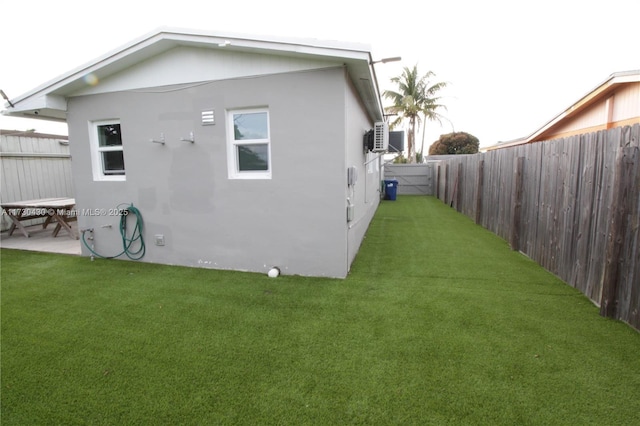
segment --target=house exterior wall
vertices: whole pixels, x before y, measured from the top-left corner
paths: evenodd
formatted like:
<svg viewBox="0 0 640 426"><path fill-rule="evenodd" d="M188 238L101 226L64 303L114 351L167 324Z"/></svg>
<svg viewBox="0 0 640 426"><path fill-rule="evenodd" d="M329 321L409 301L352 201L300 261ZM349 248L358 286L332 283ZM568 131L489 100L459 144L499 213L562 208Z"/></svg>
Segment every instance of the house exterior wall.
<svg viewBox="0 0 640 426"><path fill-rule="evenodd" d="M373 124L366 114L352 86L348 84L345 88L346 120L346 168L353 166L357 169L357 179L355 185L345 185L346 191L346 197L353 206L353 220L348 223L348 245L347 249L349 266L354 260L369 224L380 201L380 169L379 154L373 153L364 153L363 138L365 133L373 128ZM345 174L345 183L348 178Z"/></svg>
<svg viewBox="0 0 640 426"><path fill-rule="evenodd" d="M363 156L361 144L365 118L354 104L344 71L338 68L217 81L190 86L173 86L72 97L68 100L68 125L72 150L79 228L94 228L94 249L105 256L121 252L122 242L118 230L119 217L106 215L94 216L83 214L84 209L111 209L132 203L143 215L147 254L142 260L147 262L262 272L278 265L284 274L345 277L353 256L348 256L348 234L353 236L353 246L359 245L366 219L352 232L348 230L345 209L346 159L357 161L351 153L345 155L345 139L359 137L359 165ZM233 180L228 178L226 110L252 107L268 107L271 137L272 178L267 180ZM93 181L88 122L106 119L120 119L127 180L121 182ZM201 111L215 110L216 125L202 126ZM164 235L165 246L154 245L154 235ZM196 143L179 141L192 132ZM151 143L164 134L165 145ZM90 254L83 246L83 255Z"/></svg>
<svg viewBox="0 0 640 426"><path fill-rule="evenodd" d="M618 125L626 125L633 124L628 121L635 119L635 122L640 122L640 82L626 84L615 94L614 101L615 99L612 117L612 121L615 123L621 123Z"/></svg>
<svg viewBox="0 0 640 426"><path fill-rule="evenodd" d="M605 101L596 103L576 116L565 120L547 133L545 139L553 139L571 135L574 134L595 131L606 128L606 114Z"/></svg>

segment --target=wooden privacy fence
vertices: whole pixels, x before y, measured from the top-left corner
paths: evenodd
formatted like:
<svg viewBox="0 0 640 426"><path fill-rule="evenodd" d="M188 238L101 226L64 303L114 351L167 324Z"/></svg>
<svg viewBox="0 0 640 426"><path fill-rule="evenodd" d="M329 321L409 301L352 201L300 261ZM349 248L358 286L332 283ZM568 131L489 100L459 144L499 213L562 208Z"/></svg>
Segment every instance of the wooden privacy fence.
<svg viewBox="0 0 640 426"><path fill-rule="evenodd" d="M640 123L630 127L623 127L551 141L535 143L491 151L483 154L458 156L444 160L436 167L436 196L476 222L507 240L515 250L519 250L568 283L582 292L600 307L602 315L622 320L640 330Z"/></svg>
<svg viewBox="0 0 640 426"><path fill-rule="evenodd" d="M71 171L71 159L67 137L29 132L1 130L0 135L0 152L1 182L0 201L4 203L25 200L60 197L73 197L73 187ZM3 211L1 222L1 231L7 230L12 223ZM43 221L43 219L36 219L23 222L27 226Z"/></svg>

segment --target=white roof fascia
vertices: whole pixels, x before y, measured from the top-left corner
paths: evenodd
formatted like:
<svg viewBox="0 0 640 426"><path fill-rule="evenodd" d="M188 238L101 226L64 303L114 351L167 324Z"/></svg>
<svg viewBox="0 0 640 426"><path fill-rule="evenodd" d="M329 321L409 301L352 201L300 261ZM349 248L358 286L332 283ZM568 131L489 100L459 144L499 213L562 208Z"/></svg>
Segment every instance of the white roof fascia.
<svg viewBox="0 0 640 426"><path fill-rule="evenodd" d="M369 45L358 43L350 43L327 40L323 40L307 38L294 38L270 36L259 36L240 33L205 31L167 27L163 27L150 34L172 34L171 38L180 39L185 41L192 40L201 43L203 39L221 39L215 41L224 43L227 40L234 40L237 44L231 44L247 47L269 50L269 46L276 50L304 53L320 54L309 49L320 49L325 52L335 51L328 56L341 57L349 57L348 52L354 52L369 53L371 49Z"/></svg>

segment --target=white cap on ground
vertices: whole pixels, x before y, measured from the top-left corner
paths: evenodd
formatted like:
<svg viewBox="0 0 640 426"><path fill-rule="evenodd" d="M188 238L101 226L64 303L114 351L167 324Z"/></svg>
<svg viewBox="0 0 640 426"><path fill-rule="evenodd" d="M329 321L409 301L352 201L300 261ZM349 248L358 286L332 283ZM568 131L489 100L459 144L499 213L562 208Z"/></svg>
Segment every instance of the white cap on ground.
<svg viewBox="0 0 640 426"><path fill-rule="evenodd" d="M280 269L277 267L272 267L268 272L268 276L271 278L275 278L279 276L280 274Z"/></svg>

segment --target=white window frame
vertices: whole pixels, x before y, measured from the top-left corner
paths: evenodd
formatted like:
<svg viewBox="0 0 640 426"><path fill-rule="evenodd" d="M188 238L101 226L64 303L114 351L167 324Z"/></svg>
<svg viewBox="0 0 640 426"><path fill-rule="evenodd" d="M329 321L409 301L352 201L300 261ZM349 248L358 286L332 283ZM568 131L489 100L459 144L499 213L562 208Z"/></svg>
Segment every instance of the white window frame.
<svg viewBox="0 0 640 426"><path fill-rule="evenodd" d="M227 147L228 175L229 179L271 179L272 175L271 137L270 126L270 116L268 107L260 107L262 108L240 109L227 110ZM239 141L235 140L234 122L233 118L235 114L250 114L253 113L267 113L267 138L263 139L246 139ZM239 165L238 152L237 147L240 145L256 145L259 144L267 144L268 161L267 170L263 171L239 171Z"/></svg>
<svg viewBox="0 0 640 426"><path fill-rule="evenodd" d="M102 153L109 151L120 151L124 152L123 146L124 142L119 146L111 147L100 147L99 143L98 126L121 124L119 119L111 119L107 120L93 121L89 122L89 129L92 165L93 175L94 181L126 181L126 168L125 170L125 174L104 174Z"/></svg>

